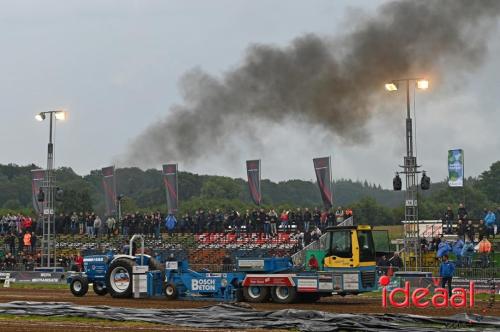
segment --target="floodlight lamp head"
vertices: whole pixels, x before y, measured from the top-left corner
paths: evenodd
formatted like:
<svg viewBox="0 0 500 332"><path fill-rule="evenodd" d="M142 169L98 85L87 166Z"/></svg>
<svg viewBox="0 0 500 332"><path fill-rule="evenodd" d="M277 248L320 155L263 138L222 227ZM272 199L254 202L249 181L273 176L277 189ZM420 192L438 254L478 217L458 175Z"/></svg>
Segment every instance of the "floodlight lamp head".
<svg viewBox="0 0 500 332"><path fill-rule="evenodd" d="M41 113L35 115L35 118L36 120L41 122L42 121L45 119L45 115L42 111Z"/></svg>
<svg viewBox="0 0 500 332"><path fill-rule="evenodd" d="M428 89L429 85L429 81L425 79L419 79L421 80L417 80L417 88L423 90L424 90Z"/></svg>
<svg viewBox="0 0 500 332"><path fill-rule="evenodd" d="M67 114L67 112L65 111L56 111L55 113L55 117L57 120L61 120L62 121L66 120Z"/></svg>
<svg viewBox="0 0 500 332"><path fill-rule="evenodd" d="M394 82L389 82L391 83L386 83L385 85L385 89L388 91L397 91L398 89L398 87L396 83Z"/></svg>

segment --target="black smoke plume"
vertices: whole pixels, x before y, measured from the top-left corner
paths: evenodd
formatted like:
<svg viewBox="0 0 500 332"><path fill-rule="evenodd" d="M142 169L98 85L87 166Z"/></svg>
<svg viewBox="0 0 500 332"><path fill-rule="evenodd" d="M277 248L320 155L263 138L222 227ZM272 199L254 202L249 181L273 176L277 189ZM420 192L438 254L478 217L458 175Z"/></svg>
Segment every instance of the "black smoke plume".
<svg viewBox="0 0 500 332"><path fill-rule="evenodd" d="M495 28L500 10L500 0L433 0L421 1L392 1L378 8L376 16L352 23L348 35L325 38L310 34L296 38L286 48L257 44L249 46L241 65L219 77L215 77L196 69L186 74L180 83L184 104L172 106L163 120L150 126L132 142L127 155L128 163L147 165L158 164L166 160L190 163L213 152L222 150L229 136L251 134L256 121L274 124L290 119L313 125L320 125L345 142L354 143L362 142L367 138L362 130L373 112L375 98L383 92L383 83L391 79L426 74L438 76L451 72L465 73L480 64L487 50L487 40Z"/></svg>

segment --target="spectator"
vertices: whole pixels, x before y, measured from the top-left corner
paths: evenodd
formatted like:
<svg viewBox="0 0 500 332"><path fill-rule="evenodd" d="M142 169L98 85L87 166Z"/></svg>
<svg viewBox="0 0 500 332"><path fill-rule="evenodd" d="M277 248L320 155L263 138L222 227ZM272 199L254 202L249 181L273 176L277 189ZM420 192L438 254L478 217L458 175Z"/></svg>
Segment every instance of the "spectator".
<svg viewBox="0 0 500 332"><path fill-rule="evenodd" d="M453 227L453 225L454 215L450 205L449 207L448 205L447 212L446 210L445 214L446 230L447 234L451 234ZM460 217L459 220L461 220Z"/></svg>
<svg viewBox="0 0 500 332"><path fill-rule="evenodd" d="M497 207L497 209L495 213L496 221L496 223L494 227L494 233L497 234L499 233L500 225L500 207Z"/></svg>
<svg viewBox="0 0 500 332"><path fill-rule="evenodd" d="M472 224L472 220L468 220L468 222L465 228L465 234L472 242L475 237L474 225Z"/></svg>
<svg viewBox="0 0 500 332"><path fill-rule="evenodd" d="M317 271L319 269L319 265L318 261L315 256L314 254L311 254L310 258L308 262L308 266L311 271Z"/></svg>
<svg viewBox="0 0 500 332"><path fill-rule="evenodd" d="M448 255L448 254L452 249L450 245L445 241L441 241L438 246L437 253L436 257L439 258L443 257Z"/></svg>
<svg viewBox="0 0 500 332"><path fill-rule="evenodd" d="M33 253L36 253L37 237L35 232L33 232L35 231L31 232L31 251L29 252Z"/></svg>
<svg viewBox="0 0 500 332"><path fill-rule="evenodd" d="M387 275L390 264L390 263L387 259L386 255L382 255L377 263L377 265L379 268L380 273L383 275Z"/></svg>
<svg viewBox="0 0 500 332"><path fill-rule="evenodd" d="M341 206L339 206L335 212L335 217L337 224L337 225L343 222L344 220L344 211L343 211Z"/></svg>
<svg viewBox="0 0 500 332"><path fill-rule="evenodd" d="M305 209L303 217L303 230L306 234L309 231L310 223L312 219L312 215L309 210L310 209L306 208Z"/></svg>
<svg viewBox="0 0 500 332"><path fill-rule="evenodd" d="M80 253L79 251L75 257L74 261L76 268L76 272L82 272L83 270L83 258Z"/></svg>
<svg viewBox="0 0 500 332"><path fill-rule="evenodd" d="M83 213L84 212L80 212L78 219L78 224L79 234L82 235L84 234L85 221L85 217Z"/></svg>
<svg viewBox="0 0 500 332"><path fill-rule="evenodd" d="M467 238L462 249L461 255L463 260L463 266L469 268L472 266L472 257L474 253L474 246L472 242L468 239Z"/></svg>
<svg viewBox="0 0 500 332"><path fill-rule="evenodd" d="M321 218L321 213L319 209L317 208L315 208L313 215L313 222L315 227L319 227Z"/></svg>
<svg viewBox="0 0 500 332"><path fill-rule="evenodd" d="M483 237L481 241L479 243L479 251L481 259L481 262L482 268L487 268L489 265L489 256L492 249L492 246L487 237Z"/></svg>
<svg viewBox="0 0 500 332"><path fill-rule="evenodd" d="M390 259L390 263L393 268L393 272L394 270L395 272L403 268L403 262L398 252L394 252L394 254L392 258Z"/></svg>
<svg viewBox="0 0 500 332"><path fill-rule="evenodd" d="M440 264L439 274L442 279L441 286L443 288L445 288L446 284L448 285L448 296L451 296L452 292L452 279L454 274L455 268L454 263L450 262L447 255L444 255L443 258L441 265Z"/></svg>
<svg viewBox="0 0 500 332"><path fill-rule="evenodd" d="M458 212L457 212L459 221L460 220L466 220L468 215L466 208L465 208L463 203L460 203L459 206Z"/></svg>
<svg viewBox="0 0 500 332"><path fill-rule="evenodd" d="M100 237L101 233L101 231L102 221L98 215L97 215L94 220L93 225L93 230L92 228L93 233L93 237L94 236Z"/></svg>
<svg viewBox="0 0 500 332"><path fill-rule="evenodd" d="M327 225L328 217L328 211L329 210L325 209L324 210L321 214L320 220L320 224L319 229L321 230L325 230Z"/></svg>
<svg viewBox="0 0 500 332"><path fill-rule="evenodd" d="M492 236L493 238L495 234L496 218L495 214L490 210L488 210L485 217L484 216L484 220L487 230L487 236Z"/></svg>
<svg viewBox="0 0 500 332"><path fill-rule="evenodd" d="M320 236L321 238L322 233L319 227L315 227L315 228L311 233L311 240L314 241L319 240Z"/></svg>
<svg viewBox="0 0 500 332"><path fill-rule="evenodd" d="M295 220L296 228L303 228L304 216L304 215L301 209L299 208L298 207L295 213Z"/></svg>
<svg viewBox="0 0 500 332"><path fill-rule="evenodd" d="M106 221L107 233L108 240L111 236L114 236L115 229L116 225L116 221L114 217L111 215L109 216L108 217Z"/></svg>
<svg viewBox="0 0 500 332"><path fill-rule="evenodd" d="M480 241L483 237L485 237L487 233L487 229L484 223L484 220L481 219L479 222L478 229L478 237Z"/></svg>
<svg viewBox="0 0 500 332"><path fill-rule="evenodd" d="M353 216L353 212L351 208L346 208L345 213L345 219L348 219Z"/></svg>
<svg viewBox="0 0 500 332"><path fill-rule="evenodd" d="M272 236L276 236L278 232L277 230L278 216L275 210L273 209L272 208L269 214L270 220L270 225L271 229L270 231Z"/></svg>
<svg viewBox="0 0 500 332"><path fill-rule="evenodd" d="M282 230L288 232L288 222L289 220L288 211L283 210L280 216L280 218Z"/></svg>
<svg viewBox="0 0 500 332"><path fill-rule="evenodd" d="M457 260L456 263L457 266L460 267L462 266L462 250L464 245L464 241L460 238L458 238L456 242L453 245L452 250L455 255Z"/></svg>

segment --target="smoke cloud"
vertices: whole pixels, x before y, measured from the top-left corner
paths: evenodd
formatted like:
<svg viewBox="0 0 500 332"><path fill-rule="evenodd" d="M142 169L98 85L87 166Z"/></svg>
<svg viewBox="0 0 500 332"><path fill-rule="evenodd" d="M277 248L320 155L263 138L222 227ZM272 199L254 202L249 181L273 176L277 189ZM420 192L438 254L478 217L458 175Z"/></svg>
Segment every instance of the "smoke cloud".
<svg viewBox="0 0 500 332"><path fill-rule="evenodd" d="M487 38L496 26L500 8L500 1L440 0L416 1L392 1L380 7L376 16L352 23L349 34L330 38L308 34L294 39L288 47L282 48L268 45L256 44L250 46L239 66L220 77L214 77L197 68L186 73L180 83L184 104L173 106L163 120L150 126L131 143L126 158L129 163L151 165L167 161L178 161L188 164L216 151L222 151L230 137L250 135L247 139L258 143L258 138L252 136L256 122L278 124L287 119L322 127L346 143L355 144L365 142L368 137L363 128L373 113L375 100L383 91L383 83L392 79L426 75L439 76L450 72L465 73L479 65L487 51Z"/></svg>

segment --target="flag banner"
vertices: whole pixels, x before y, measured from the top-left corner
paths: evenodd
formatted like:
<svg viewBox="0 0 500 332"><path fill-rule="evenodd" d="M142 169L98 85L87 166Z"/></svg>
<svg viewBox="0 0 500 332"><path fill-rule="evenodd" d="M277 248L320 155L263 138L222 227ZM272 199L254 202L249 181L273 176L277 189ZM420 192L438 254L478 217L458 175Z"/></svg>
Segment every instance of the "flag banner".
<svg viewBox="0 0 500 332"><path fill-rule="evenodd" d="M448 150L448 164L449 178L448 183L450 187L464 187L464 153L462 149Z"/></svg>
<svg viewBox="0 0 500 332"><path fill-rule="evenodd" d="M178 209L178 169L177 164L164 164L163 167L163 181L165 186L167 203L168 213L171 214L175 214Z"/></svg>
<svg viewBox="0 0 500 332"><path fill-rule="evenodd" d="M41 169L35 169L37 170L32 170L32 197L33 205L34 209L37 214L41 214L43 211L43 202L39 202L38 200L38 196L39 190L43 185L43 181L45 180L45 170Z"/></svg>
<svg viewBox="0 0 500 332"><path fill-rule="evenodd" d="M332 208L332 199L331 176L330 157L323 157L321 158L314 158L313 161L315 171L318 185L320 190L321 195L325 208Z"/></svg>
<svg viewBox="0 0 500 332"><path fill-rule="evenodd" d="M114 166L111 166L102 168L103 180L103 186L105 202L105 207L106 215L110 216L111 215L115 215L117 212L117 202L116 187L115 170Z"/></svg>
<svg viewBox="0 0 500 332"><path fill-rule="evenodd" d="M260 160L246 160L247 171L248 183L251 196L255 204L260 205L262 197L261 192L261 185Z"/></svg>

